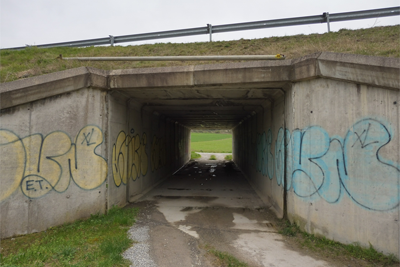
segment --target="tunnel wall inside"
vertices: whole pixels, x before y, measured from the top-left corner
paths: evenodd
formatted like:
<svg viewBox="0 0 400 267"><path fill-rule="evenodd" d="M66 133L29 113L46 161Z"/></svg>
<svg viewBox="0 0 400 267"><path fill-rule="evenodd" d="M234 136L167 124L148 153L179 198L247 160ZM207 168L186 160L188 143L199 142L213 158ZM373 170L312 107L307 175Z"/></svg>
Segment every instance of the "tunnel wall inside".
<svg viewBox="0 0 400 267"><path fill-rule="evenodd" d="M296 82L286 89L285 95L277 98L264 106L264 110L245 120L233 130L234 142L234 160L266 204L274 210L280 218L284 215L306 232L348 244L356 242L365 247L372 246L383 253L399 256L399 244L400 156L399 93L398 88L391 88L358 82L317 77L310 79ZM366 77L368 70L358 75Z"/></svg>
<svg viewBox="0 0 400 267"><path fill-rule="evenodd" d="M110 168L108 173L109 181L109 206L124 206L127 202L136 200L164 179L176 171L190 159L189 147L190 143L190 129L179 124L172 120L160 117L158 114L146 111L141 104L116 93L108 95L109 111L109 137L110 151L109 156Z"/></svg>
<svg viewBox="0 0 400 267"><path fill-rule="evenodd" d="M284 170L280 164L283 160L284 152L279 151L275 153L276 142L280 142L277 138L284 126L284 107L285 98L283 93L274 101L267 101L260 111L244 121L238 126L233 129L233 151L234 161L244 173L249 181L262 199L266 203L274 210L278 217L283 218L284 202L284 191L282 186Z"/></svg>
<svg viewBox="0 0 400 267"><path fill-rule="evenodd" d="M174 173L189 160L190 129L170 120L145 111L141 104L131 101L116 92L111 93L101 89L82 86L88 83L79 77L79 73L86 74L85 70L76 70L66 86L57 76L55 84L60 85L62 93L55 96L45 97L55 89L53 84L51 89L49 84L39 82L31 88L22 86L27 94L31 92L38 100L2 109L0 116L1 123L0 134L0 198L1 238L14 236L42 231L48 228L88 217L92 214L103 214L113 206L123 206L141 196L168 176ZM19 87L19 82L8 86Z"/></svg>

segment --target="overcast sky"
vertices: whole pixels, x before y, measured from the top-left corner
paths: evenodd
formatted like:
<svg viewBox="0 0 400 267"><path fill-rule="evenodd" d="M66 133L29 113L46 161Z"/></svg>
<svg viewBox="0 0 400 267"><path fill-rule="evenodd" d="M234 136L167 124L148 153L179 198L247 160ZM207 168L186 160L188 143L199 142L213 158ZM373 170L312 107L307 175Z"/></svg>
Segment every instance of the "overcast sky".
<svg viewBox="0 0 400 267"><path fill-rule="evenodd" d="M319 15L325 12L334 13L400 6L400 0L283 0L279 1L261 0L116 0L0 0L0 47L2 48L99 38L103 37L162 31L206 26L206 24L216 25L254 21L315 15ZM213 34L213 40L233 40L242 38L247 39L300 34L323 33L327 31L326 24L307 25ZM336 31L342 28L351 29L400 24L400 16L344 22L331 23L331 30ZM135 44L161 42L184 42L209 41L209 35L174 38L132 43Z"/></svg>

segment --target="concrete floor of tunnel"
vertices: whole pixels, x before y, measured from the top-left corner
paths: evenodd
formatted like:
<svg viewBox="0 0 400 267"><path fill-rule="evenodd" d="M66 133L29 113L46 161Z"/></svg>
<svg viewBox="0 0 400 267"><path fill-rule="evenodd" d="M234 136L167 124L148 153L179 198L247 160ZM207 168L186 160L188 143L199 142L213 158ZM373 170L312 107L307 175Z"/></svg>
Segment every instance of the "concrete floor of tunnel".
<svg viewBox="0 0 400 267"><path fill-rule="evenodd" d="M143 241L149 246L149 261L144 266L215 266L212 258L206 252L208 246L228 253L252 266L333 266L324 261L307 256L289 248L285 244L281 235L277 233L275 225L277 221L276 217L261 200L234 163L222 160L207 160L203 158L196 160L191 160L176 173L168 178L130 206L140 207L140 212L136 223L131 230L146 229L149 236L148 240ZM134 262L135 266L141 266L139 262Z"/></svg>

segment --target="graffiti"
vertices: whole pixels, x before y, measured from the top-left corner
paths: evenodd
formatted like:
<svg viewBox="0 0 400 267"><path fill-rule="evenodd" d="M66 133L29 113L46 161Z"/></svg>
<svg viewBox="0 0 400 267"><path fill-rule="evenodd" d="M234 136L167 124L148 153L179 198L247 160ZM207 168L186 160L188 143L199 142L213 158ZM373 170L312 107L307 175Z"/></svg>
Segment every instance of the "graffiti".
<svg viewBox="0 0 400 267"><path fill-rule="evenodd" d="M271 130L269 130L267 135L266 136L265 132L261 135L258 136L257 141L257 171L261 172L264 176L268 176L270 180L271 178L272 180L274 173L274 160L273 155L271 151L272 139L272 134Z"/></svg>
<svg viewBox="0 0 400 267"><path fill-rule="evenodd" d="M279 129L275 145L275 175L278 185L283 184L284 171L285 147L287 155L286 168L287 173L286 190L292 190L298 197L310 199L319 197L330 203L337 203L345 193L357 204L369 210L386 211L398 207L400 200L398 193L399 189L400 165L385 158L380 154L380 150L392 141L392 132L387 125L375 119L367 118L356 122L348 131L345 137L336 136L330 137L327 131L318 126L311 126L304 129L296 129L291 132L287 130ZM262 172L265 177L264 166L269 164L269 158L264 155L271 153L268 146L269 138L261 137L257 147L257 170Z"/></svg>
<svg viewBox="0 0 400 267"><path fill-rule="evenodd" d="M2 179L2 185L0 189L0 202L8 197L19 187L25 196L32 198L38 198L43 196L51 191L62 192L68 189L71 180L82 189L89 190L99 187L106 179L108 166L106 160L101 156L96 153L96 148L103 143L103 134L100 128L96 126L88 125L80 130L75 139L75 143L71 143L71 139L66 133L59 131L52 132L45 136L40 133L21 138L10 130L0 129L0 153L1 157L0 167L0 171L6 179Z"/></svg>
<svg viewBox="0 0 400 267"><path fill-rule="evenodd" d="M157 170L166 165L166 150L165 143L163 138L158 138L154 136L152 144L151 153L151 167L152 171L153 171Z"/></svg>
<svg viewBox="0 0 400 267"><path fill-rule="evenodd" d="M139 134L133 137L126 135L125 131L121 131L118 136L116 142L113 147L112 158L112 163L114 183L118 188L122 184L126 184L129 178L134 181L142 175L144 176L147 174L148 166L148 156L146 152L147 136L144 132L141 138Z"/></svg>
<svg viewBox="0 0 400 267"><path fill-rule="evenodd" d="M285 138L285 134L283 129L281 127L278 132L277 138L275 144L275 173L278 186L279 185L283 184L285 170L285 147L287 146L288 142ZM290 136L290 132L286 129L286 137Z"/></svg>

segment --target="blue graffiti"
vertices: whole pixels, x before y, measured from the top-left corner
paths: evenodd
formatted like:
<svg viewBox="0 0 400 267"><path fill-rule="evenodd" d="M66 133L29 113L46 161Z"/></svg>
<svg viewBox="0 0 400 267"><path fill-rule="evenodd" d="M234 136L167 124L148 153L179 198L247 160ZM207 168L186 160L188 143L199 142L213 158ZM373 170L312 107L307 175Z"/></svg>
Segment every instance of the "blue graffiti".
<svg viewBox="0 0 400 267"><path fill-rule="evenodd" d="M378 211L385 211L393 209L399 206L400 199L399 194L400 164L386 159L380 154L380 150L392 140L392 130L383 123L373 118L366 118L355 123L348 131L344 139L338 135L330 137L326 130L318 126L311 126L304 129L296 129L291 132L281 128L278 132L275 144L275 175L278 185L283 185L285 162L285 150L287 159L286 164L287 177L285 189L292 190L298 197L310 199L322 198L329 203L338 203L345 192L355 203L367 209ZM270 158L264 156L270 152L268 145L270 138L265 139L265 133L258 139L257 156L257 171L263 171L265 165L269 166Z"/></svg>
<svg viewBox="0 0 400 267"><path fill-rule="evenodd" d="M272 180L274 173L274 159L273 155L271 151L272 143L272 134L271 130L269 130L267 135L266 136L265 132L261 135L258 136L257 141L257 170L263 174L264 176L268 176L270 180L271 178Z"/></svg>

